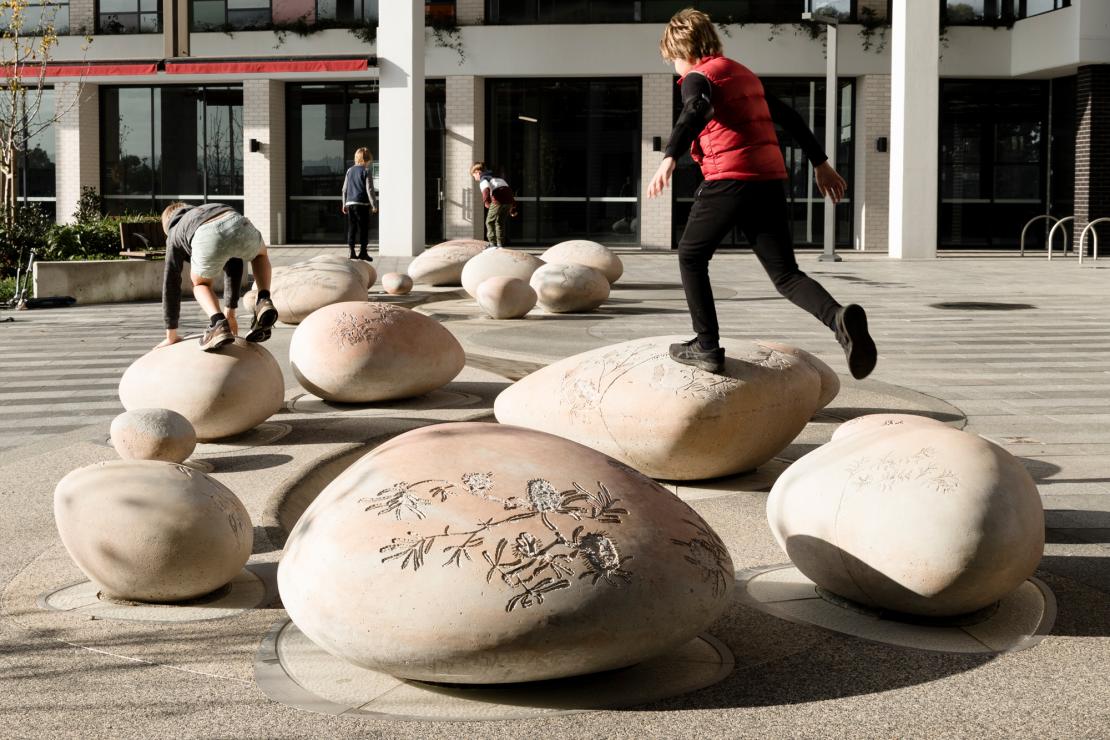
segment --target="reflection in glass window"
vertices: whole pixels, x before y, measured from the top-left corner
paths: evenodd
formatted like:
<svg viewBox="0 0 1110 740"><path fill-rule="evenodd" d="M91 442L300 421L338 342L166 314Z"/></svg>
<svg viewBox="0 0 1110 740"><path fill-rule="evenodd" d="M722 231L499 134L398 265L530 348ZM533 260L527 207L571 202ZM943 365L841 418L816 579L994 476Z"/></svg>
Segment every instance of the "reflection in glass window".
<svg viewBox="0 0 1110 740"><path fill-rule="evenodd" d="M237 30L246 30L267 27L271 22L271 7L270 0L192 0L192 11L191 30L196 32L228 29Z"/></svg>
<svg viewBox="0 0 1110 740"><path fill-rule="evenodd" d="M70 14L69 0L26 0L22 15L23 21L21 33L27 36L31 36L46 28L52 28L56 34L65 34L69 32ZM0 9L0 27L6 28L10 25L11 13L11 7Z"/></svg>
<svg viewBox="0 0 1110 740"><path fill-rule="evenodd" d="M97 29L100 34L120 34L153 33L161 32L161 19L160 2L156 0L100 0L98 7Z"/></svg>
<svg viewBox="0 0 1110 740"><path fill-rule="evenodd" d="M505 24L549 24L665 22L678 11L688 7L693 7L704 11L718 21L753 23L781 23L798 21L807 6L805 0L488 0L487 22ZM817 0L818 8L845 18L852 17L855 0Z"/></svg>
<svg viewBox="0 0 1110 740"><path fill-rule="evenodd" d="M16 141L16 155L18 160L16 190L18 200L23 203L34 203L53 217L55 196L55 132L52 122L55 113L53 88L44 88L40 93L30 90L22 100L0 90L0 116L7 121L12 114L12 102L16 102L21 108L19 131Z"/></svg>
<svg viewBox="0 0 1110 740"><path fill-rule="evenodd" d="M316 18L323 20L352 21L375 21L378 17L378 0L316 0Z"/></svg>
<svg viewBox="0 0 1110 740"><path fill-rule="evenodd" d="M243 196L242 88L227 86L166 86L162 87L101 87L101 189L110 213L147 213L159 210L159 205L175 201L198 202L220 201L241 209Z"/></svg>

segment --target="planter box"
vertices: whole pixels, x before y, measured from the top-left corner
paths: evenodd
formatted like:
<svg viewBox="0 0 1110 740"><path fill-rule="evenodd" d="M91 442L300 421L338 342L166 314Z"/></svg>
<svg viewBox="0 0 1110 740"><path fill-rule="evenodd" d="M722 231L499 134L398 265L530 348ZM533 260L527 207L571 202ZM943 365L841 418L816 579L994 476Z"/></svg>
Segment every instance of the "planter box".
<svg viewBox="0 0 1110 740"><path fill-rule="evenodd" d="M92 260L80 261L36 262L33 267L34 297L70 296L76 299L78 304L113 303L161 299L165 262L161 260ZM186 298L192 295L192 284L187 268L182 275L182 295ZM222 290L223 279L222 274L213 282L217 292ZM249 269L244 271L244 287L247 283Z"/></svg>

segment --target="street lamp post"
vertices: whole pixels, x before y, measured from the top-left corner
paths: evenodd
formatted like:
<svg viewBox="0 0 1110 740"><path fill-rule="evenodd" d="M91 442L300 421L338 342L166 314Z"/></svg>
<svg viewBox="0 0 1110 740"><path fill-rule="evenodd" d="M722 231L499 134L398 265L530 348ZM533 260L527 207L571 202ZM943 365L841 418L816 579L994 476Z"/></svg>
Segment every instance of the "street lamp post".
<svg viewBox="0 0 1110 740"><path fill-rule="evenodd" d="M827 32L826 66L825 147L829 165L835 169L837 164L838 128L837 40L839 18L834 15L812 11L812 3L810 3L811 11L802 13L802 19L825 24ZM824 249L818 261L840 262L842 258L836 254L836 216L835 205L830 197L826 195L824 214Z"/></svg>

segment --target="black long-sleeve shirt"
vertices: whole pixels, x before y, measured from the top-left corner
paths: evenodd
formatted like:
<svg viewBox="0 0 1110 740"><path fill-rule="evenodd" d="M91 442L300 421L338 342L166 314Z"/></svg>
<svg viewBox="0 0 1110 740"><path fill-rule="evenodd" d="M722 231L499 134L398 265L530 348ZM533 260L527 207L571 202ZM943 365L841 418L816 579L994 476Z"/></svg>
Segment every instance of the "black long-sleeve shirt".
<svg viewBox="0 0 1110 740"><path fill-rule="evenodd" d="M676 123L665 151L665 156L677 159L690 148L691 144L713 117L714 111L711 103L712 95L712 84L703 74L691 72L683 79L681 90L683 109ZM828 159L822 147L806 123L796 111L772 94L765 91L764 95L773 122L788 132L799 144L812 165L816 167Z"/></svg>

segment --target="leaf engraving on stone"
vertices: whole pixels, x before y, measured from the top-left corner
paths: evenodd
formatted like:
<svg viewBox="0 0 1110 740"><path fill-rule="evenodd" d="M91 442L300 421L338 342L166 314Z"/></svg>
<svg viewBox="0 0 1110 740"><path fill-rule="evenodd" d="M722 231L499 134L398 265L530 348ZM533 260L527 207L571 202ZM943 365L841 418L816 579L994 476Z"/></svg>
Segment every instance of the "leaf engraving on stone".
<svg viewBox="0 0 1110 740"><path fill-rule="evenodd" d="M339 349L375 339L388 327L396 323L400 318L400 312L389 306L370 304L370 310L373 316L355 316L346 312L341 312L334 323L331 334Z"/></svg>
<svg viewBox="0 0 1110 740"><path fill-rule="evenodd" d="M461 475L462 489L445 480L427 480L416 483L399 482L361 501L367 511L376 511L379 516L392 513L400 520L406 512L424 520L427 508L446 501L449 493L464 492L502 506L500 511L512 513L480 520L470 530L453 532L446 525L441 533L423 534L410 531L381 548L382 562L400 561L401 570L420 570L426 558L438 545L445 558L441 565L460 568L475 561L471 554L479 552L487 565L486 582L499 581L514 591L506 605L506 611L540 605L549 593L569 588L579 580L592 577L591 586L602 580L615 587L631 582L633 574L622 567L633 557L620 555L618 544L604 531L586 531L586 525L578 525L567 536L564 522L620 525L629 513L604 483L598 481L595 492L573 481L571 489L559 490L549 480L538 478L527 481L523 494L503 500L491 495L494 474L475 472ZM495 530L538 517L549 535L543 538L525 530L497 537L491 553L489 535ZM576 575L575 562L581 562L584 570ZM428 489L420 496L418 488Z"/></svg>
<svg viewBox="0 0 1110 740"><path fill-rule="evenodd" d="M727 549L720 537L703 522L684 519L684 523L693 528L694 534L687 540L671 539L672 543L687 548L684 559L698 569L702 582L712 582L713 595L718 598L725 593L730 574L726 564L729 560Z"/></svg>
<svg viewBox="0 0 1110 740"><path fill-rule="evenodd" d="M890 492L898 484L916 482L931 488L939 494L949 494L960 487L960 479L953 470L939 468L934 459L936 452L934 448L926 447L915 453L904 456L896 456L894 452L888 452L876 460L868 456L857 458L847 467L848 483L858 491L866 487L876 486L881 492Z"/></svg>

